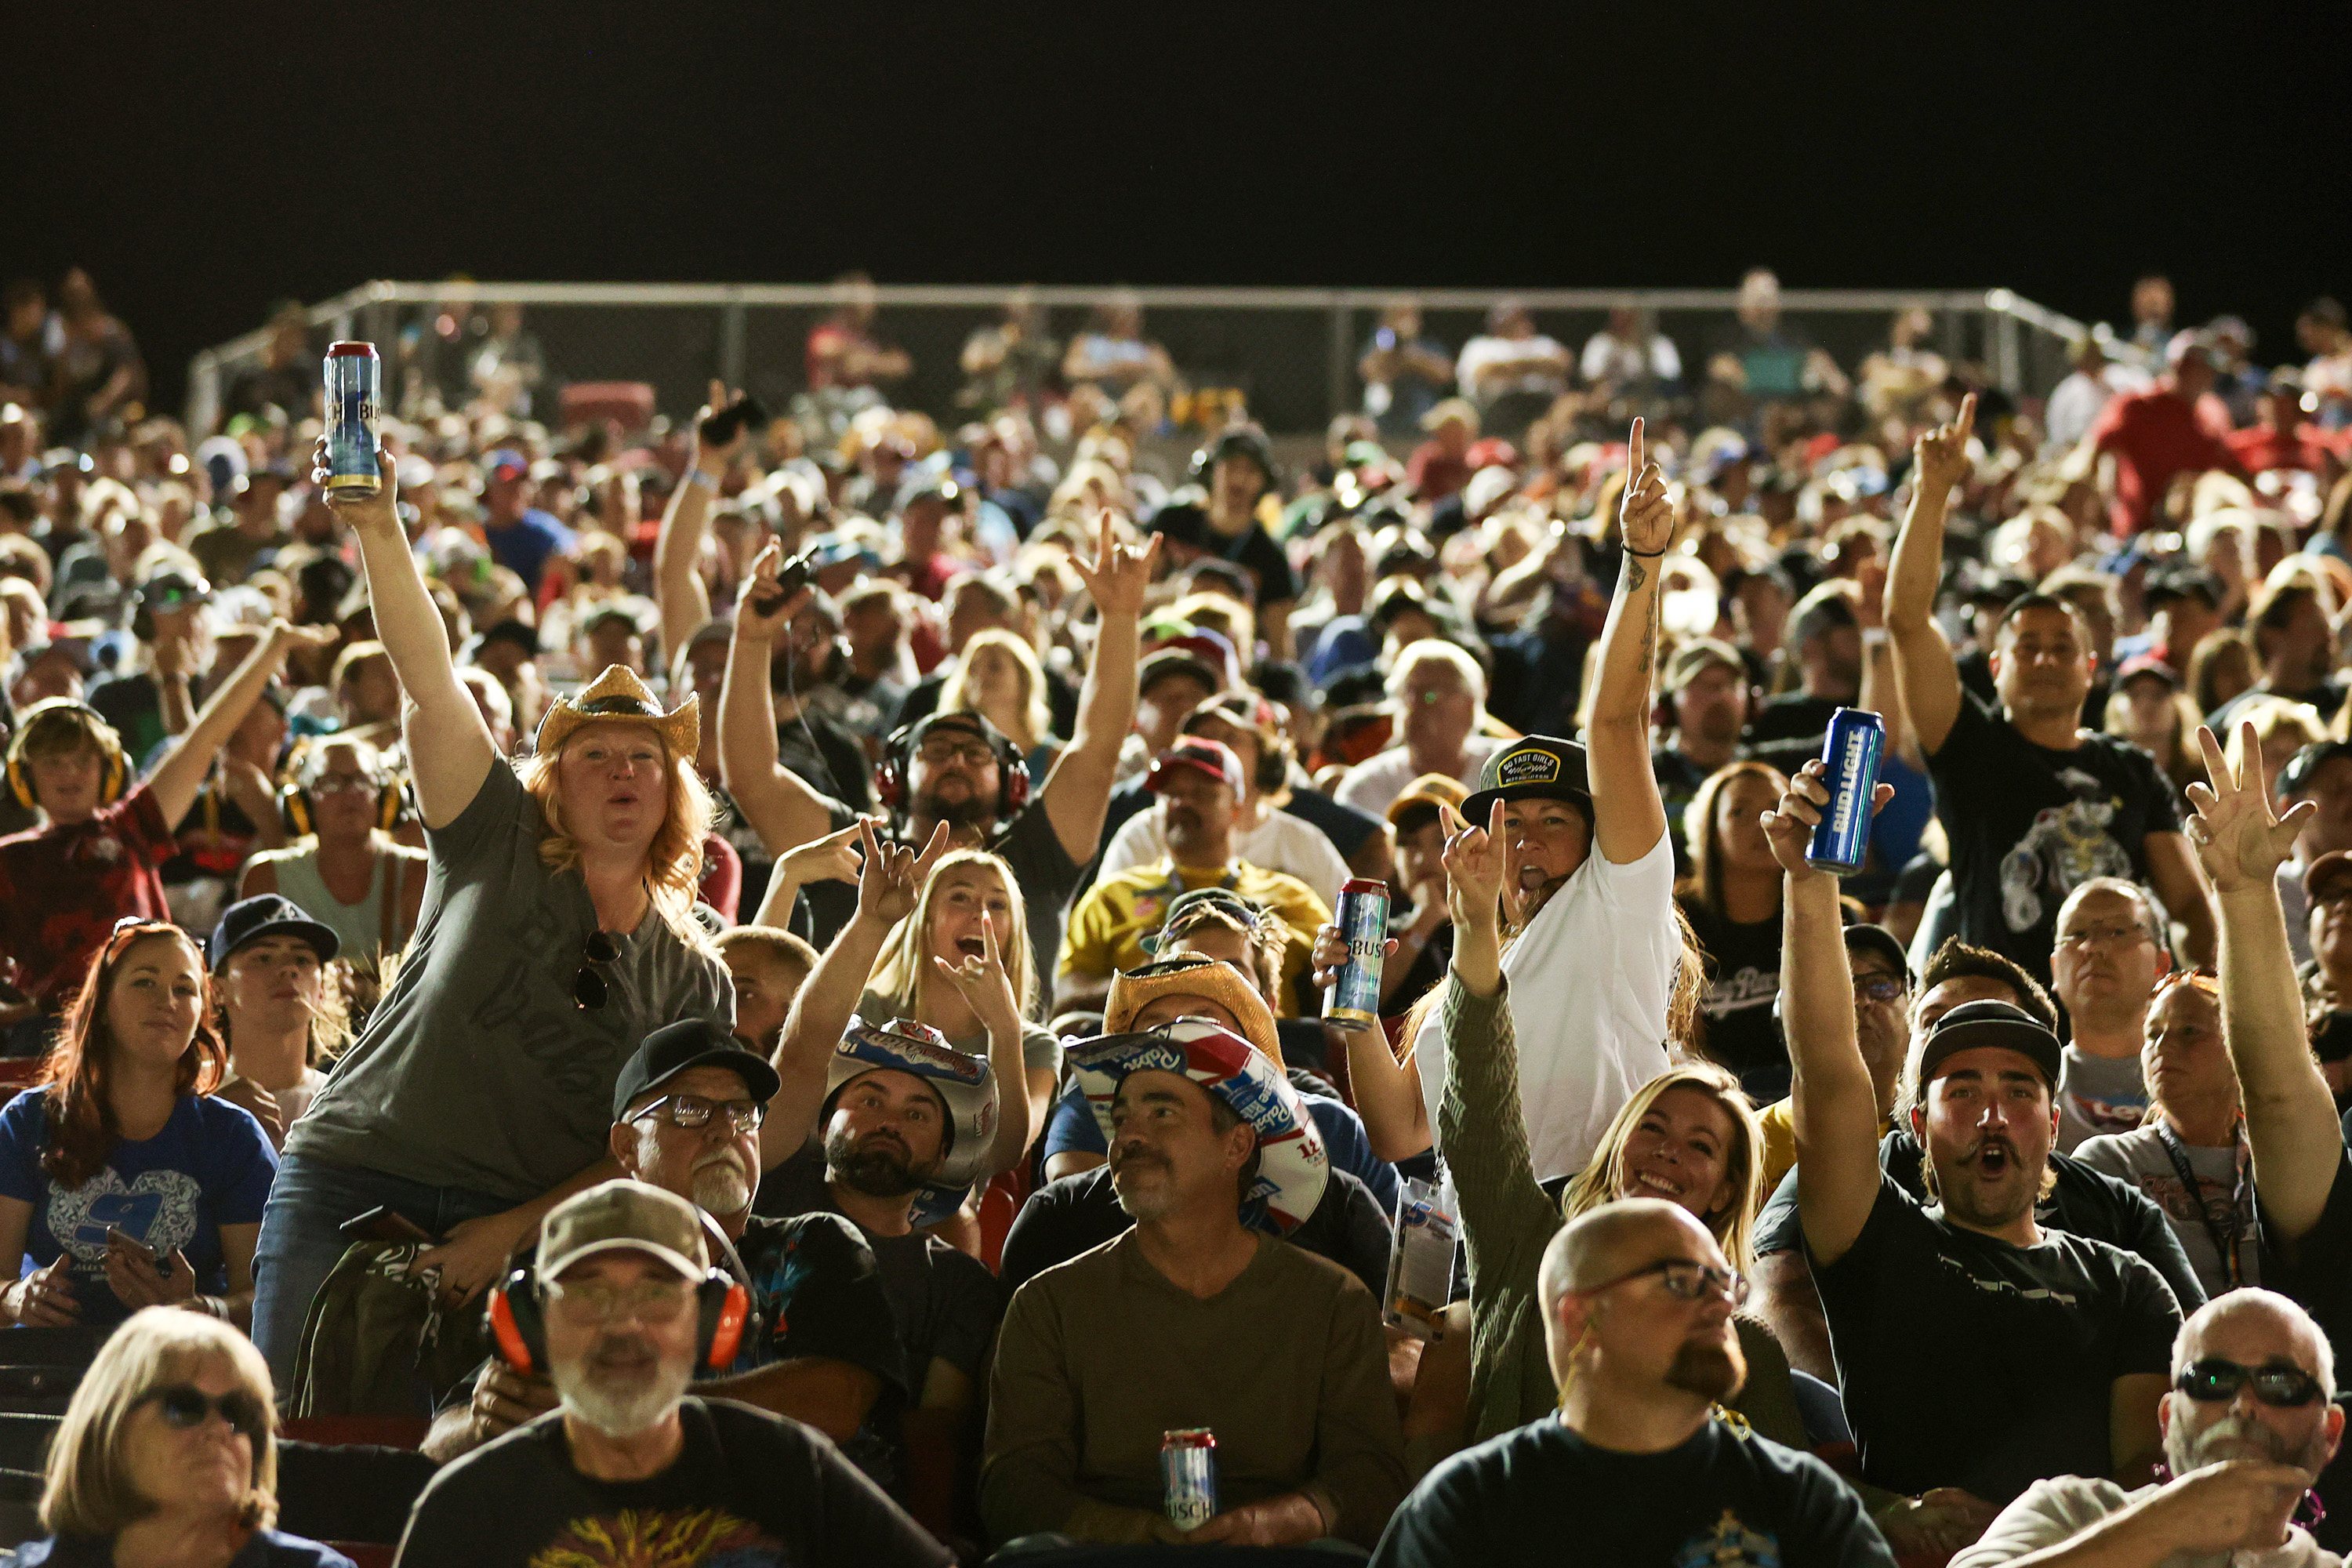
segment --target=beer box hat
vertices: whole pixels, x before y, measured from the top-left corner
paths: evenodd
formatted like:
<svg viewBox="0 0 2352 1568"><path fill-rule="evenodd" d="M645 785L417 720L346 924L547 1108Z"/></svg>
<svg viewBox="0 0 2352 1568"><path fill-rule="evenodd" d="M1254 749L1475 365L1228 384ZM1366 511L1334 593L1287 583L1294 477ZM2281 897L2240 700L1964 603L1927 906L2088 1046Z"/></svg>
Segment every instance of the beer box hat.
<svg viewBox="0 0 2352 1568"><path fill-rule="evenodd" d="M916 1225L930 1224L957 1213L980 1173L999 1122L998 1086L992 1081L987 1058L957 1051L941 1033L909 1018L876 1025L854 1016L828 1065L826 1093L821 1121L830 1118L833 1100L849 1083L876 1070L896 1070L921 1079L942 1102L946 1134L940 1167L916 1196Z"/></svg>
<svg viewBox="0 0 2352 1568"><path fill-rule="evenodd" d="M583 1259L604 1252L625 1250L650 1254L688 1281L702 1281L710 1268L698 1212L684 1199L658 1187L629 1179L614 1179L578 1193L549 1213L543 1222L534 1263L535 1277L543 1286Z"/></svg>
<svg viewBox="0 0 2352 1568"><path fill-rule="evenodd" d="M1495 803L1527 798L1546 798L1590 801L1591 794L1586 750L1580 742L1553 737L1530 735L1494 753L1480 769L1480 789L1469 796L1460 808L1463 817L1473 826L1485 826Z"/></svg>
<svg viewBox="0 0 2352 1568"><path fill-rule="evenodd" d="M572 697L557 699L541 721L534 744L538 753L553 756L575 730L587 723L602 720L644 722L660 733L673 756L693 757L698 748L698 700L691 694L677 708L665 712L642 678L623 665L609 665L596 680Z"/></svg>
<svg viewBox="0 0 2352 1568"><path fill-rule="evenodd" d="M1103 1027L1108 1034L1130 1032L1136 1016L1152 1002L1168 995L1197 997L1220 1005L1240 1023L1242 1037L1280 1068L1286 1064L1278 1042L1278 1028L1270 1008L1255 984L1233 964L1202 954L1186 953L1137 966L1114 976L1105 1002ZM1171 919L1181 899L1169 907Z"/></svg>
<svg viewBox="0 0 2352 1568"><path fill-rule="evenodd" d="M1068 1046L1066 1059L1108 1144L1116 1144L1111 1104L1125 1079L1139 1071L1164 1071L1187 1078L1223 1100L1256 1131L1259 1165L1256 1182L1241 1206L1244 1223L1282 1235L1295 1230L1318 1205L1328 1181L1328 1161L1320 1132L1279 1065L1238 1035L1205 1019L1184 1018L1145 1033L1110 1034Z"/></svg>

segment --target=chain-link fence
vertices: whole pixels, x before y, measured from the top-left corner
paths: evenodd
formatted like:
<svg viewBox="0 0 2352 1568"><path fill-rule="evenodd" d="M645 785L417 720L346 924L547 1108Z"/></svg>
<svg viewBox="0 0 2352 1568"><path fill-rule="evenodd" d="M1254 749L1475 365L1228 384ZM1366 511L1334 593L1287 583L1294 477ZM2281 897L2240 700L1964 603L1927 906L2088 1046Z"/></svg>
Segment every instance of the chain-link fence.
<svg viewBox="0 0 2352 1568"><path fill-rule="evenodd" d="M779 412L808 387L808 337L838 308L843 295L832 285L595 285L373 283L308 309L320 336L361 337L387 347L387 399L396 409L434 391L460 398L497 310L515 305L541 366L532 416L552 423L562 388L592 382L648 384L658 414L690 415L713 376L749 389ZM1216 427L1235 401L1275 435L1306 435L1364 404L1359 368L1391 300L1411 297L1421 310L1423 333L1452 353L1485 331L1488 310L1506 298L1527 305L1538 328L1576 355L1619 308L1638 310L1679 349L1686 381L1695 382L1737 317L1734 290L1425 290L1040 288L1022 291L1057 348L1087 330L1097 306L1121 299L1142 310L1141 337L1164 347L1179 379L1173 422ZM1888 342L1895 316L1916 307L1932 319L1923 347L1980 368L1986 379L2019 399L2040 399L2067 373L2067 347L2084 325L1998 289L1987 291L1783 291L1780 319L1850 372ZM948 425L972 413L961 359L971 334L1003 321L1014 290L984 287L881 286L874 290L876 338L907 352L912 371L888 395ZM264 329L199 353L190 364L188 420L195 431L212 430L240 374L262 363L270 334Z"/></svg>

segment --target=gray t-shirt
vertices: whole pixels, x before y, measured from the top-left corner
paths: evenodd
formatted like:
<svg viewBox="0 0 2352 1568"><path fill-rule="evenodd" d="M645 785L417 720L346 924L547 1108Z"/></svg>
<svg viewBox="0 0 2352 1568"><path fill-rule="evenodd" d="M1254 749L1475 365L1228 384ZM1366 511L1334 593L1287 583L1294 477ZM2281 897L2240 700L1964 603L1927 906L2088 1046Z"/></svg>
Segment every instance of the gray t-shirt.
<svg viewBox="0 0 2352 1568"><path fill-rule="evenodd" d="M2060 1118L2056 1145L2060 1152L2074 1153L2084 1141L2095 1136L2129 1131L2141 1126L2149 1100L2137 1055L2112 1058L2088 1054L2070 1044L2064 1047L2059 1096Z"/></svg>
<svg viewBox="0 0 2352 1568"><path fill-rule="evenodd" d="M2242 1138L2231 1147L2179 1146L2199 1191L2193 1195L2186 1190L2158 1128L2150 1124L2127 1132L2090 1138L2074 1151L2074 1157L2084 1165L2139 1187L2164 1214L2210 1297L2216 1297L2233 1288L2261 1283L2250 1148ZM2216 1235L2232 1248L2239 1266L2234 1278L2224 1267Z"/></svg>
<svg viewBox="0 0 2352 1568"><path fill-rule="evenodd" d="M622 1065L651 1029L693 1016L732 1026L734 997L730 972L709 949L689 948L651 910L634 931L615 938L619 957L601 968L611 995L602 1009L579 1008L572 992L596 916L580 871L551 872L538 858L544 816L509 766L498 763L461 815L429 835L430 869L422 917L390 990L289 1138L288 1152L522 1203L593 1165L606 1152L613 1088Z"/></svg>

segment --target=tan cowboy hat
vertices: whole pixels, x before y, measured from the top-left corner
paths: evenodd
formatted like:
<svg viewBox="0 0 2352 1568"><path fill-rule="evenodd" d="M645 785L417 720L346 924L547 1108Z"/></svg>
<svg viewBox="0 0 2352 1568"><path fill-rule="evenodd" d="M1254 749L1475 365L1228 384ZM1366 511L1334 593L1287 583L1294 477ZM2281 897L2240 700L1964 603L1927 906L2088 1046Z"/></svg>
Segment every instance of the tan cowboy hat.
<svg viewBox="0 0 2352 1568"><path fill-rule="evenodd" d="M646 723L659 732L673 755L691 758L698 752L699 732L698 699L690 693L679 707L666 713L641 678L629 668L617 664L607 667L596 680L572 698L555 700L542 718L534 743L537 752L551 756L558 752L570 735L582 725L602 720Z"/></svg>

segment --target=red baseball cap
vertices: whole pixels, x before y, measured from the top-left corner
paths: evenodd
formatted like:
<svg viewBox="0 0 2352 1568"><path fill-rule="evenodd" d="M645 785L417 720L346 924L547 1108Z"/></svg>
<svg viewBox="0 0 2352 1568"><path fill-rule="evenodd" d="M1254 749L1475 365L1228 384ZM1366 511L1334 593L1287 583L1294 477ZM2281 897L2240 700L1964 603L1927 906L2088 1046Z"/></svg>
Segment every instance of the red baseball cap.
<svg viewBox="0 0 2352 1568"><path fill-rule="evenodd" d="M1229 785L1239 795L1245 788L1244 771L1235 752L1222 742L1197 737L1184 737L1160 753L1152 761L1145 779L1147 788L1156 794L1164 793L1170 779L1177 769L1195 768Z"/></svg>

